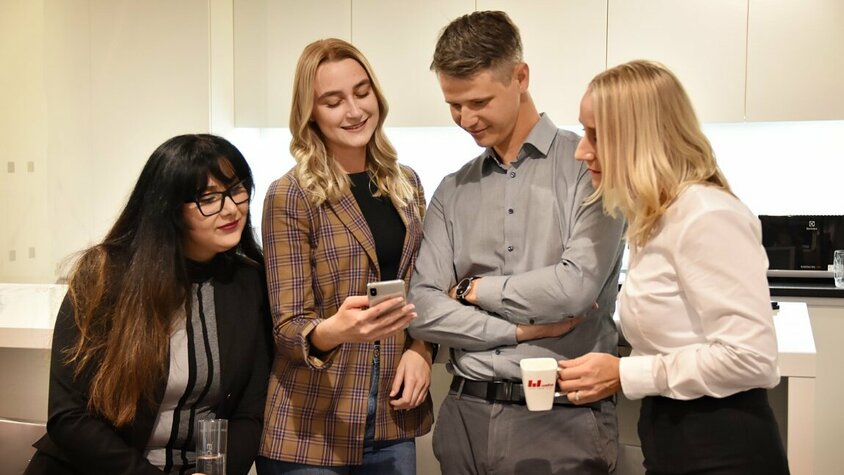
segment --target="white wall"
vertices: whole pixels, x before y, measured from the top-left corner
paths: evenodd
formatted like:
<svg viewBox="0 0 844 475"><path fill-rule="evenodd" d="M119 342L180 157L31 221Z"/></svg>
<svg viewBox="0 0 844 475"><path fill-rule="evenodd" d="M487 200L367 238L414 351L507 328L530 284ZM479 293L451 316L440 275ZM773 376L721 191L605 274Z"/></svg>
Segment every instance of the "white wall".
<svg viewBox="0 0 844 475"><path fill-rule="evenodd" d="M34 235L22 242L21 236L30 228L45 228L48 222L46 199L39 199L47 188L46 174L47 156L46 148L48 111L45 96L45 68L41 56L45 41L44 34L46 21L42 2L0 2L0 105L0 213L3 217L2 234L0 238L0 274L13 273L25 279L38 275L50 260L49 241L47 235ZM19 206L23 202L30 202L29 206Z"/></svg>

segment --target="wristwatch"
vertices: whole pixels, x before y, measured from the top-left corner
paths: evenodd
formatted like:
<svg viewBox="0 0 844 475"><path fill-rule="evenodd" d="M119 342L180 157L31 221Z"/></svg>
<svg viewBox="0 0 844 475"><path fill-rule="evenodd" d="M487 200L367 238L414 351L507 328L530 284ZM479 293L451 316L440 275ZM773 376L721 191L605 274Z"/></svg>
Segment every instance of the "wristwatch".
<svg viewBox="0 0 844 475"><path fill-rule="evenodd" d="M464 304L471 304L464 298L468 294L472 287L472 283L474 280L479 278L479 276L471 276L463 279L458 283L455 290L456 296L459 301Z"/></svg>

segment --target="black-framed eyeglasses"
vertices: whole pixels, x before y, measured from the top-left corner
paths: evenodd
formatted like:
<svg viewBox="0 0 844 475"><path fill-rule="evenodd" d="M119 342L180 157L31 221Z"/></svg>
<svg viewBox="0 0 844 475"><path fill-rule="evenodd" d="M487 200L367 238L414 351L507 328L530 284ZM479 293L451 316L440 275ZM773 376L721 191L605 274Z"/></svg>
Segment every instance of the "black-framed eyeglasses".
<svg viewBox="0 0 844 475"><path fill-rule="evenodd" d="M243 180L220 192L210 192L204 193L193 200L202 215L208 217L222 212L226 196L236 205L250 201L249 180Z"/></svg>

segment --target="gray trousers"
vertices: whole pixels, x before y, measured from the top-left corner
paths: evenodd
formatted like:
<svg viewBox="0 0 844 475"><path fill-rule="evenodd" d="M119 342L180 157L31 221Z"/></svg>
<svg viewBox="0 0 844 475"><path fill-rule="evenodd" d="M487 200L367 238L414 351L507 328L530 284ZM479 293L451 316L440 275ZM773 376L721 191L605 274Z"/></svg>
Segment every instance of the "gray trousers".
<svg viewBox="0 0 844 475"><path fill-rule="evenodd" d="M587 407L556 405L549 411L530 412L524 405L494 402L450 391L440 409L433 433L433 450L440 464L443 475L506 475L510 474L551 475L573 474L582 475L612 473L615 469L618 450L618 435L615 403L607 400L600 403L600 410Z"/></svg>

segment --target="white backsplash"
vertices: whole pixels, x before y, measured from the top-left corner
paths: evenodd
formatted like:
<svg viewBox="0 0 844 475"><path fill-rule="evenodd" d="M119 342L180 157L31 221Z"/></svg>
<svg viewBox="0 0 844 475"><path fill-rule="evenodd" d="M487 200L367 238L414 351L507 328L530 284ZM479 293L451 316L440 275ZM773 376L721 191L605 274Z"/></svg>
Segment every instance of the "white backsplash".
<svg viewBox="0 0 844 475"><path fill-rule="evenodd" d="M719 163L737 195L757 214L844 214L844 167L844 120L838 121L706 124L704 129L713 146ZM443 176L455 170L482 150L474 144L469 135L456 127L406 128L387 128L388 136L398 151L400 161L414 168L420 176L429 200ZM260 235L260 217L264 196L270 183L294 165L288 151L289 133L288 129L236 129L229 137L243 152L253 169L257 189L252 208L255 227ZM580 126L563 126L580 134Z"/></svg>
<svg viewBox="0 0 844 475"><path fill-rule="evenodd" d="M67 289L66 285L50 284L0 284L0 328L52 329L60 306Z"/></svg>

